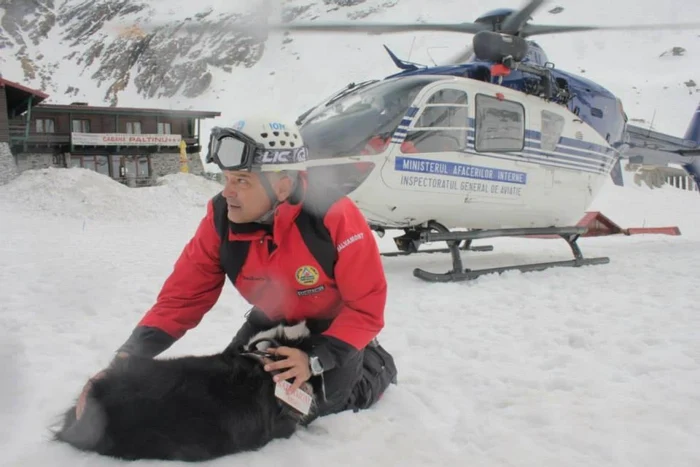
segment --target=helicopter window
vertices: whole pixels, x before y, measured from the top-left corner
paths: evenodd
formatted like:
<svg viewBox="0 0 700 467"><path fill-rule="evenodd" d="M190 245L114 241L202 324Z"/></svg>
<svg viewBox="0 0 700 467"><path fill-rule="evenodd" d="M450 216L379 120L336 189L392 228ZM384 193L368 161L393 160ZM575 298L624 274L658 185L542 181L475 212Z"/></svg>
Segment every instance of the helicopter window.
<svg viewBox="0 0 700 467"><path fill-rule="evenodd" d="M418 118L406 137L406 141L412 144L418 153L457 151L464 149L467 145L468 129L468 114L467 95L464 91L452 89L444 89L434 93L423 108ZM403 147L402 149L413 149Z"/></svg>
<svg viewBox="0 0 700 467"><path fill-rule="evenodd" d="M525 116L524 107L516 102L498 99L487 95L477 94L476 99L476 122L475 147L477 151L486 152L497 152L520 151L524 148L525 132Z"/></svg>
<svg viewBox="0 0 700 467"><path fill-rule="evenodd" d="M466 130L468 126L468 121L467 106L427 105L424 108L420 116L416 121L415 128L461 128Z"/></svg>
<svg viewBox="0 0 700 467"><path fill-rule="evenodd" d="M541 149L548 151L554 151L559 141L563 131L565 120L562 116L551 111L543 110L541 114L542 118L541 123Z"/></svg>
<svg viewBox="0 0 700 467"><path fill-rule="evenodd" d="M388 141L406 115L419 92L428 84L446 78L437 76L419 76L400 79L387 80L372 84L340 98L328 105L323 106L309 116L301 128L302 137L309 147L311 159L321 159L365 154L369 142L376 138Z"/></svg>
<svg viewBox="0 0 700 467"><path fill-rule="evenodd" d="M428 105L435 104L453 104L464 105L468 104L468 98L467 93L461 90L449 89L444 89L434 93L430 98L427 103Z"/></svg>

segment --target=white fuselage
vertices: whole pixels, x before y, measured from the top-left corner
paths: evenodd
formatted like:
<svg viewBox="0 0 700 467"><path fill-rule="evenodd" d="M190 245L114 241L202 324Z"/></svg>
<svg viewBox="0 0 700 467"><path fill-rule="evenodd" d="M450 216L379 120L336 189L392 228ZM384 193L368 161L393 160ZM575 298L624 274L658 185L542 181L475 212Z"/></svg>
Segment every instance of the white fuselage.
<svg viewBox="0 0 700 467"><path fill-rule="evenodd" d="M388 228L407 227L434 220L449 228L506 228L574 225L579 221L607 179L616 159L616 153L599 134L564 107L508 88L462 78L453 78L432 83L421 91L387 147L378 154L337 159L332 163L371 161L377 165L362 184L348 195L358 204L370 223ZM403 146L410 141L413 147Z"/></svg>

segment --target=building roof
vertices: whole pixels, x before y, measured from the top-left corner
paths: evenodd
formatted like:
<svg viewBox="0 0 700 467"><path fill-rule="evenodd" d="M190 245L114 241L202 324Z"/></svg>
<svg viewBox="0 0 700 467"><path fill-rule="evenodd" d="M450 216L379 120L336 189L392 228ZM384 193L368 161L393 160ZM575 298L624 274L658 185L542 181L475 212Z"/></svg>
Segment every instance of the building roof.
<svg viewBox="0 0 700 467"><path fill-rule="evenodd" d="M140 116L157 116L207 118L219 117L222 112L212 111L188 110L145 108L101 106L90 106L82 104L71 104L67 105L53 104L43 104L35 107L34 112L42 111L55 112L72 112L84 114L100 114Z"/></svg>
<svg viewBox="0 0 700 467"><path fill-rule="evenodd" d="M4 88L6 96L8 110L12 110L22 105L26 105L25 103L30 96L33 97L33 103L35 104L40 102L49 97L49 95L41 91L33 89L0 77L0 88Z"/></svg>

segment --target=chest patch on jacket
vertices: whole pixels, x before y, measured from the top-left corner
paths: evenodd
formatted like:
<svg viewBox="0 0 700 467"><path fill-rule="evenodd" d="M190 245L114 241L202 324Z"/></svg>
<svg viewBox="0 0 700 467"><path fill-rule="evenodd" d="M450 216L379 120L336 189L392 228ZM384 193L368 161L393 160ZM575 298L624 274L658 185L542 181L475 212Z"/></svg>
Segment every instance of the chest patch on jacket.
<svg viewBox="0 0 700 467"><path fill-rule="evenodd" d="M318 270L314 267L310 265L305 265L297 268L295 275L296 281L300 284L304 286L311 286L317 283L320 276Z"/></svg>
<svg viewBox="0 0 700 467"><path fill-rule="evenodd" d="M326 289L324 285L320 285L320 286L314 288L308 289L299 290L297 291L297 295L301 297L306 296L307 296L319 293Z"/></svg>

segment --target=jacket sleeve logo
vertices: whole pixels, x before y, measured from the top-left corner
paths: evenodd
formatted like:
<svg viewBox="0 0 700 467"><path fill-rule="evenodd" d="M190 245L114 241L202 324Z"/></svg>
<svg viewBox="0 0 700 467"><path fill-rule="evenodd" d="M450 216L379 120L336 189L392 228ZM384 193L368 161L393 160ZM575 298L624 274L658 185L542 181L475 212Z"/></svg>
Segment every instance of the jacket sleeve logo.
<svg viewBox="0 0 700 467"><path fill-rule="evenodd" d="M364 238L364 233L357 233L359 234L355 234L344 240L337 246L337 251L338 253L350 245Z"/></svg>
<svg viewBox="0 0 700 467"><path fill-rule="evenodd" d="M317 283L319 279L319 273L317 269L309 265L299 267L295 273L295 277L298 283L305 286L309 286L313 285Z"/></svg>

